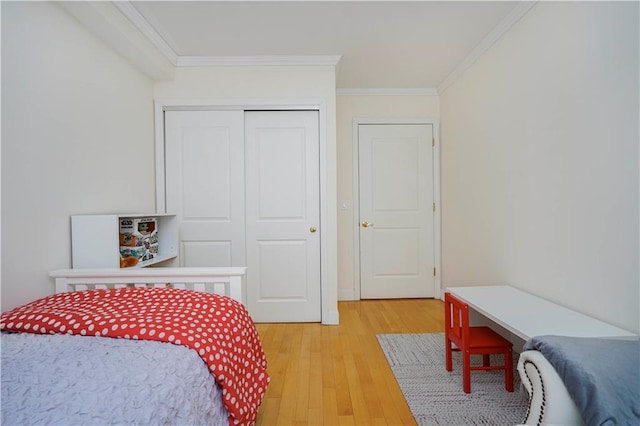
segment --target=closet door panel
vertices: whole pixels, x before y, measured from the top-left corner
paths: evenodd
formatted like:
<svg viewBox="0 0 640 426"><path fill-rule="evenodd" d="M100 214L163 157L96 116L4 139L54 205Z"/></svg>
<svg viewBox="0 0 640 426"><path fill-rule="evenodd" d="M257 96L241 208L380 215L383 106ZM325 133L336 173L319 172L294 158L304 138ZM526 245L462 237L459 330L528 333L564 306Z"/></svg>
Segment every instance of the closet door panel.
<svg viewBox="0 0 640 426"><path fill-rule="evenodd" d="M257 322L320 322L321 316L320 263L319 194L319 146L318 113L314 111L252 111L245 114L246 187L247 273L247 299L251 315Z"/></svg>
<svg viewBox="0 0 640 426"><path fill-rule="evenodd" d="M167 111L165 115L166 209L179 217L180 265L185 266L247 266L245 303L255 322L320 322L321 318L319 160L319 131L317 111Z"/></svg>
<svg viewBox="0 0 640 426"><path fill-rule="evenodd" d="M258 181L258 199L256 216L257 220L266 221L273 220L278 221L282 218L301 221L305 220L306 197L305 142L304 132L300 129L262 130L255 144L257 152L254 158L256 168L254 172Z"/></svg>
<svg viewBox="0 0 640 426"><path fill-rule="evenodd" d="M165 116L165 136L166 210L176 214L179 222L180 266L245 266L244 191L244 135L242 111L166 111Z"/></svg>
<svg viewBox="0 0 640 426"><path fill-rule="evenodd" d="M210 264L236 266L232 264L232 247L229 241L219 242L197 241L183 241L181 244L181 252L184 264L193 267L207 267L212 265Z"/></svg>

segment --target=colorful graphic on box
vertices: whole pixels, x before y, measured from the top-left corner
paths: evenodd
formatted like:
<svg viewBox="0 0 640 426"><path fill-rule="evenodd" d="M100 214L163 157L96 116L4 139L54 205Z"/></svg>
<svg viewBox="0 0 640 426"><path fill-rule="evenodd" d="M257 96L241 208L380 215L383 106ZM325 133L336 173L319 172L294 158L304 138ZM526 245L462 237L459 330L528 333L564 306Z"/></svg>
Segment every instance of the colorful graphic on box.
<svg viewBox="0 0 640 426"><path fill-rule="evenodd" d="M124 246L126 247L120 247L120 251L121 257L132 257L141 258L146 254L147 250L145 247L128 247Z"/></svg>
<svg viewBox="0 0 640 426"><path fill-rule="evenodd" d="M132 257L140 261L144 261L152 259L156 257L158 253L158 241L157 222L156 218L121 218L119 223L121 267L135 266L138 262L130 261L122 262L122 260Z"/></svg>

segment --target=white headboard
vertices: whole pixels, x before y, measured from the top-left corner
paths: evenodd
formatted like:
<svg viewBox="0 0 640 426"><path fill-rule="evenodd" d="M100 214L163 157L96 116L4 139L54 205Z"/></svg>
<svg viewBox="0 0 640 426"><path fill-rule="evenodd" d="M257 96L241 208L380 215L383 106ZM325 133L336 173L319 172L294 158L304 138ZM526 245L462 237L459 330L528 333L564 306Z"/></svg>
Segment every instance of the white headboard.
<svg viewBox="0 0 640 426"><path fill-rule="evenodd" d="M247 267L148 267L146 268L95 269L64 269L52 271L48 274L55 279L55 289L56 293L81 290L114 288L131 286L142 287L172 287L226 295L242 303L242 279Z"/></svg>

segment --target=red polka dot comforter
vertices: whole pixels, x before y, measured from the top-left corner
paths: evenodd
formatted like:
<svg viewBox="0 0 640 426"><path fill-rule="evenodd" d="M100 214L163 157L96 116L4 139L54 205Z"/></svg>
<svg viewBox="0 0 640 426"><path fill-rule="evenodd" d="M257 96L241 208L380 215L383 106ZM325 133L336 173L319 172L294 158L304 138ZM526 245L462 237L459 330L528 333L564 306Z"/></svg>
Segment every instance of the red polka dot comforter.
<svg viewBox="0 0 640 426"><path fill-rule="evenodd" d="M266 372L267 362L255 326L244 306L231 298L202 292L166 288L124 288L120 289L91 290L56 294L17 308L3 314L0 320L0 330L7 331L49 334L66 334L160 341L189 347L198 353L222 388L224 402L229 414L229 424L254 424L270 378Z"/></svg>

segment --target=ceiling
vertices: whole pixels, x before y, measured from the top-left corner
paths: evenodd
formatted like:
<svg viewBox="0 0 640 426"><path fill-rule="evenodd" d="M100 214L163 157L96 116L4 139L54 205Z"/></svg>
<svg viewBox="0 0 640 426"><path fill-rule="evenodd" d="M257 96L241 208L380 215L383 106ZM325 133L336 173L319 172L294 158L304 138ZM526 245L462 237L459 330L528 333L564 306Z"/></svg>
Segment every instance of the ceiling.
<svg viewBox="0 0 640 426"><path fill-rule="evenodd" d="M449 76L518 5L517 1L250 1L135 1L129 2L177 58L223 58L229 60L251 57L340 57L337 69L336 84L338 89L402 89L435 88Z"/></svg>

